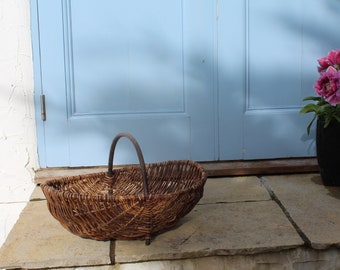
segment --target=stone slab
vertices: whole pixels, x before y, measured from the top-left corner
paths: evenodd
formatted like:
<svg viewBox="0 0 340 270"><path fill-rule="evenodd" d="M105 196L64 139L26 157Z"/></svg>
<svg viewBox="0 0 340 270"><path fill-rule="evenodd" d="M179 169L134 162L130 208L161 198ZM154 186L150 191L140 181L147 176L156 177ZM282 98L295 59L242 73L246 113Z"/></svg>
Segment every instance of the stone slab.
<svg viewBox="0 0 340 270"><path fill-rule="evenodd" d="M233 255L245 255L263 252L270 252L293 248L303 245L304 243L277 204L272 201L260 201L256 202L250 202L217 204L197 205L192 212L182 219L177 227L155 237L149 246L145 246L144 241L115 241L115 252L113 255L116 263L120 263L144 261L167 260L193 258L210 256Z"/></svg>
<svg viewBox="0 0 340 270"><path fill-rule="evenodd" d="M5 243L6 239L12 228L14 226L18 219L22 210L26 207L27 203L25 202L20 202L18 203L0 204L0 247Z"/></svg>
<svg viewBox="0 0 340 270"><path fill-rule="evenodd" d="M270 200L271 199L269 194L258 178L254 176L247 176L243 177L232 177L212 178L208 178L204 188L204 195L198 204L205 204L223 202L242 202L253 201Z"/></svg>
<svg viewBox="0 0 340 270"><path fill-rule="evenodd" d="M42 188L41 190L40 186L36 186L33 191L30 197L30 201L42 200L46 200L45 195L43 193Z"/></svg>
<svg viewBox="0 0 340 270"><path fill-rule="evenodd" d="M340 269L340 249L322 250L317 250L305 248L301 248L286 250L274 253L263 253L244 256L240 255L230 256L216 256L177 260L152 261L135 263L117 264L110 269L110 270L154 270L158 269L189 270L242 270L246 269L269 270L325 270L331 270ZM72 269L75 270L89 270L87 269ZM97 269L100 270L109 270L109 269Z"/></svg>
<svg viewBox="0 0 340 270"><path fill-rule="evenodd" d="M0 250L0 269L27 268L45 268L96 265L110 264L110 242L103 242L85 239L75 236L62 227L59 222L54 219L48 211L46 201L31 201L21 214L20 218L9 235L5 243Z"/></svg>
<svg viewBox="0 0 340 270"><path fill-rule="evenodd" d="M267 176L263 178L268 182L270 187L298 226L307 237L312 247L318 249L325 249L333 246L340 247L340 187L327 187L323 185L319 174L305 174L303 175L293 175Z"/></svg>

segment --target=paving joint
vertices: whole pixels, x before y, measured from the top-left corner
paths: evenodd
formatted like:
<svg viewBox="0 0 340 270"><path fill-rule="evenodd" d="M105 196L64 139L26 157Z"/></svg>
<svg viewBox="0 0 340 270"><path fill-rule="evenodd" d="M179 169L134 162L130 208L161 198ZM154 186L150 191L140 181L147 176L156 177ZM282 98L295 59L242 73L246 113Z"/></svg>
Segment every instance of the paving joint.
<svg viewBox="0 0 340 270"><path fill-rule="evenodd" d="M115 255L116 243L115 241L117 240L111 240L110 243L109 252L109 256L111 265L115 265Z"/></svg>
<svg viewBox="0 0 340 270"><path fill-rule="evenodd" d="M226 204L235 204L250 203L265 202L273 200L271 198L269 199L263 199L255 200L257 199L252 200L236 201L228 201L212 202L204 203L206 202L200 203L200 202L196 205L218 205L223 204L221 205Z"/></svg>
<svg viewBox="0 0 340 270"><path fill-rule="evenodd" d="M289 212L285 206L283 204L275 193L266 179L261 176L258 176L259 179L262 184L268 192L271 198L274 202L278 204L278 205L282 211L304 242L306 247L313 248L312 246L312 242L311 241L298 225L291 216Z"/></svg>

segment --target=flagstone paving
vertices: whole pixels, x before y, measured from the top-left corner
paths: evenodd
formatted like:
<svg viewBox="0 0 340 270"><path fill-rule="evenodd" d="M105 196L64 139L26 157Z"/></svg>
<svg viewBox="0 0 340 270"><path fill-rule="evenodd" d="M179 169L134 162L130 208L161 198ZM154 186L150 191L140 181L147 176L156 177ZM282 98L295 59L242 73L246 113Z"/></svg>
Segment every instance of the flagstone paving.
<svg viewBox="0 0 340 270"><path fill-rule="evenodd" d="M62 227L48 212L46 201L39 187L33 193L30 201L17 222L0 251L0 269L43 269L68 268L73 269L87 266L91 269L190 269L216 269L220 270L233 269L340 269L340 188L323 187L317 174L298 175L230 177L208 179L203 197L197 206L171 230L153 237L151 245L145 246L144 241L95 241L74 236Z"/></svg>
<svg viewBox="0 0 340 270"><path fill-rule="evenodd" d="M336 247L340 248L340 187L327 187L322 184L320 176L316 174L314 175L303 175L299 176L298 180L293 178L288 175L276 176L267 176L263 178L268 182L269 186L306 238L307 242L315 249L324 249L332 247Z"/></svg>
<svg viewBox="0 0 340 270"><path fill-rule="evenodd" d="M109 252L110 248L110 242L103 242L87 240L74 236L64 229L61 226L47 211L46 200L30 202L22 213L17 223L11 232L0 252L0 268L39 268L54 267L110 264Z"/></svg>

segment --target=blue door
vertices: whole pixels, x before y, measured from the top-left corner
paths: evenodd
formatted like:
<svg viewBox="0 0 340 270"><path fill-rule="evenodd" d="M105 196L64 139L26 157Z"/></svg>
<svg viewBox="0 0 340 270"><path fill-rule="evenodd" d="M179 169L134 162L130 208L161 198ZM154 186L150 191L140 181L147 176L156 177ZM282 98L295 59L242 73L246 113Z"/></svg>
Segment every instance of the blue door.
<svg viewBox="0 0 340 270"><path fill-rule="evenodd" d="M219 74L218 78L219 108L219 158L223 160L236 159L257 159L303 157L315 155L315 133L307 136L306 127L312 115L300 115L299 110L303 104L302 99L307 96L314 95L313 85L318 76L317 71L317 59L328 54L329 50L340 47L340 38L337 22L340 9L339 1L335 0L320 1L316 0L307 1L281 0L246 0L242 1L218 1L219 18L218 25L218 52Z"/></svg>
<svg viewBox="0 0 340 270"><path fill-rule="evenodd" d="M144 1L134 0L115 1L72 0L54 1L36 1L32 8L38 17L41 72L37 87L45 97L46 111L46 119L40 127L39 150L41 166L74 166L106 164L109 148L113 137L120 132L128 132L135 136L144 151L146 162L152 162L169 159L182 159L211 160L216 159L214 146L215 142L214 46L215 16L214 5L210 5L208 1L188 1L176 0L168 1L148 0ZM128 163L137 161L133 148L127 141L117 148L115 163Z"/></svg>
<svg viewBox="0 0 340 270"><path fill-rule="evenodd" d="M277 1L263 0L223 1L197 0L147 1L131 0L120 1L102 0L55 0L51 1L32 0L32 33L34 48L35 80L37 116L41 110L41 97L45 97L46 121L37 117L37 127L40 165L44 167L98 165L106 164L110 142L118 132L129 132L135 136L142 148L147 162L174 159L192 159L200 161L292 157L313 155L312 138L305 135L308 118L298 114L302 98L313 93L312 86L316 76L316 59L340 43L336 26L329 27L337 17L335 0L321 2L316 0L308 1L308 7L304 1L282 0ZM137 161L132 145L122 141L117 150L115 163L131 163Z"/></svg>

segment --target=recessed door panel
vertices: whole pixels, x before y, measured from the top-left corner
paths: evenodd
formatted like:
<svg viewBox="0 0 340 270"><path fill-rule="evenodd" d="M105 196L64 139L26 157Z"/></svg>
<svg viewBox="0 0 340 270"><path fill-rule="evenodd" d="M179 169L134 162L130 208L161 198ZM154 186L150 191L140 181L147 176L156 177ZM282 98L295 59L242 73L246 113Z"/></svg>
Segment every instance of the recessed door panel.
<svg viewBox="0 0 340 270"><path fill-rule="evenodd" d="M140 1L134 0L122 1L64 0L62 1L39 1L35 3L38 10L41 80L41 88L46 100L47 118L43 125L44 133L40 134L45 160L41 160L42 166L68 166L101 165L106 164L110 145L113 138L118 132L130 132L140 142L147 162L175 159L212 160L216 157L215 140L215 118L213 105L215 101L214 82L211 78L214 71L214 33L216 26L214 22L215 10L208 0L184 1L180 0L161 2L154 0ZM136 161L133 151L122 143L121 147L117 147L116 163L131 163ZM199 51L191 50L198 45L199 41Z"/></svg>

